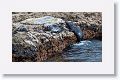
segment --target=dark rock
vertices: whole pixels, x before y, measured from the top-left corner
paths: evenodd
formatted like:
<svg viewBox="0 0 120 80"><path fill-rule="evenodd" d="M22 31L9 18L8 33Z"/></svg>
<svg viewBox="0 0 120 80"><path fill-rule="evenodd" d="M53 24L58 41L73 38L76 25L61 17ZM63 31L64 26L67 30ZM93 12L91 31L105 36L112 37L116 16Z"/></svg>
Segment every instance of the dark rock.
<svg viewBox="0 0 120 80"><path fill-rule="evenodd" d="M83 36L82 29L81 31L80 27L77 27L73 22L69 21L66 22L67 26L70 30L71 31L76 35L78 43L79 42L82 40Z"/></svg>

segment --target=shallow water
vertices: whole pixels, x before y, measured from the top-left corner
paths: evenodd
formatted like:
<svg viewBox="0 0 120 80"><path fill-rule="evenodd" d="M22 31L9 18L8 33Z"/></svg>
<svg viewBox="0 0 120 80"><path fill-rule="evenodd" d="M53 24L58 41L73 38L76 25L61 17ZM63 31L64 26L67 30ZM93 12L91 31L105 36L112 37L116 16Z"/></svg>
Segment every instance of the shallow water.
<svg viewBox="0 0 120 80"><path fill-rule="evenodd" d="M55 61L60 62L65 62L63 61L68 62L101 62L102 60L102 41L96 40L89 40L91 41L87 40L83 40L85 41L82 41L78 43L68 46L66 49L64 49L63 53L60 55L55 56L52 58L46 61L48 61L57 62Z"/></svg>
<svg viewBox="0 0 120 80"><path fill-rule="evenodd" d="M101 62L102 60L102 42L98 40L90 40L92 41L85 40L87 41L82 41L78 43L72 45L65 49L65 50L62 55L62 56L65 62L66 61L72 61L87 62Z"/></svg>

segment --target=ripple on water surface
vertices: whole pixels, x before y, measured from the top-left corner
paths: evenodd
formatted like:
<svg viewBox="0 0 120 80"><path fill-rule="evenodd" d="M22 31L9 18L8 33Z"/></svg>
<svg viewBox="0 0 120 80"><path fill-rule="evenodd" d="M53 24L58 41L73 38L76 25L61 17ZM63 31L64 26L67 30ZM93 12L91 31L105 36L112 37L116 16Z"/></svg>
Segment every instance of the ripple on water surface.
<svg viewBox="0 0 120 80"><path fill-rule="evenodd" d="M101 62L102 60L102 41L96 40L85 40L78 43L74 44L73 44L64 49L62 54L55 55L55 56L45 61L50 62Z"/></svg>
<svg viewBox="0 0 120 80"><path fill-rule="evenodd" d="M76 61L74 62L101 62L102 60L102 41L96 40L90 40L92 41L84 40L86 41L82 41L78 43L71 45L65 49L62 55L62 56L64 60L64 61L68 61L72 62Z"/></svg>

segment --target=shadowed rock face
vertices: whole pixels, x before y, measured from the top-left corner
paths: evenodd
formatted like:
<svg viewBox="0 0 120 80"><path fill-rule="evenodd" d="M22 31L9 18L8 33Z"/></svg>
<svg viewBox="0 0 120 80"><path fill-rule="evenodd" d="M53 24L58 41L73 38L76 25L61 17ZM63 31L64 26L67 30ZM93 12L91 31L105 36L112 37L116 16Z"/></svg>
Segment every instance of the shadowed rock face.
<svg viewBox="0 0 120 80"><path fill-rule="evenodd" d="M61 13L63 12L55 13L46 12L36 13L31 12L27 13L22 13L15 12L12 16L13 23L12 26L13 26L12 33L12 60L15 61L43 61L47 59L51 56L55 55L62 52L63 49L67 46L71 44L76 43L76 41L81 41L81 39L91 39L96 38L101 39L102 35L102 24L101 13L78 13L80 12L72 13ZM67 22L67 21L71 21L72 22Z"/></svg>

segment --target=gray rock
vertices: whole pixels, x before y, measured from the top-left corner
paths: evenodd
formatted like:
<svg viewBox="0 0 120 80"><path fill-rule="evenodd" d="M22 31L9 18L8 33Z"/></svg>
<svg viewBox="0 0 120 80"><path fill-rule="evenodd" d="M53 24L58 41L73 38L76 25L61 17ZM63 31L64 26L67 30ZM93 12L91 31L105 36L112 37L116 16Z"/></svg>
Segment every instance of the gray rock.
<svg viewBox="0 0 120 80"><path fill-rule="evenodd" d="M12 41L13 49L12 47L13 54L15 54L16 55L12 58L16 60L16 58L20 57L21 55L23 59L27 57L32 57L37 58L33 56L37 55L39 56L37 56L39 61L42 61L47 59L48 57L53 55L57 53L62 51L66 46L67 45L70 43L72 43L76 42L76 37L75 37L73 32L69 32L65 27L65 24L63 20L58 18L48 17L43 17L41 18L35 18L29 19L22 21L16 25L14 26L16 26L14 30L15 31L17 31L17 33L13 33Z"/></svg>
<svg viewBox="0 0 120 80"><path fill-rule="evenodd" d="M28 29L24 26L20 26L17 30L17 31L22 32L28 32Z"/></svg>
<svg viewBox="0 0 120 80"><path fill-rule="evenodd" d="M59 18L55 18L51 16L43 16L45 17L37 18L33 18L27 19L23 21L21 21L21 23L26 24L37 25L41 25L48 26L61 23L65 23L64 22L63 20Z"/></svg>

